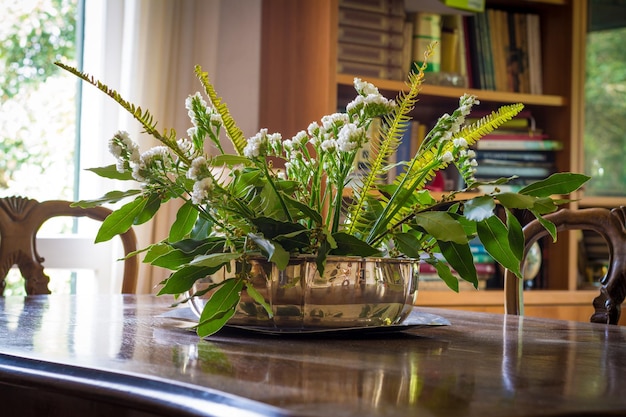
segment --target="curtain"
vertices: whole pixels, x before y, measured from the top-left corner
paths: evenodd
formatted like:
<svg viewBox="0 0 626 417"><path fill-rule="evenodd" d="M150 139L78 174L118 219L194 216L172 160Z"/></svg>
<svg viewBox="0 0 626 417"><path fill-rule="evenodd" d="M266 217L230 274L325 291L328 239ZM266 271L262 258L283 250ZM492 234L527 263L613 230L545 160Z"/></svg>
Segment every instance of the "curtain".
<svg viewBox="0 0 626 417"><path fill-rule="evenodd" d="M260 32L260 1L237 0L86 0L83 70L119 92L126 100L150 111L161 130L174 128L180 137L186 136L186 131L190 124L184 104L187 96L201 90L201 86L194 74L194 65L200 65L207 73L246 135L251 136L257 130L258 98L258 72ZM140 125L113 100L98 90L88 85L84 85L82 95L80 199L97 198L107 191L124 187L84 171L85 168L109 165L114 162L107 150L108 139L118 130L127 130L143 151L157 144L150 136L141 133ZM166 237L178 207L178 202L173 201L166 204L150 222L135 227L141 249ZM141 264L137 293L153 293L158 291L157 284L167 276L167 271Z"/></svg>

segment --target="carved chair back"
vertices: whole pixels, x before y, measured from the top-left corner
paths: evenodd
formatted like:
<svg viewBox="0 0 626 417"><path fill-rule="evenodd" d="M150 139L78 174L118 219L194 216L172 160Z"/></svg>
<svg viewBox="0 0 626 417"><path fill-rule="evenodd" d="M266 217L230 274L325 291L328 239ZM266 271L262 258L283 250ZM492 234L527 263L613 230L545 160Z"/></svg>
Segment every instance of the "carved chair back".
<svg viewBox="0 0 626 417"><path fill-rule="evenodd" d="M609 251L609 261L607 273L600 281L600 293L593 301L594 312L590 318L590 322L617 324L620 317L621 305L626 295L626 206L612 209L600 208L590 208L574 210L570 209L561 209L544 217L556 225L557 231L570 230L588 230L595 231L603 237L607 244ZM505 314L523 315L523 281L507 270L505 274ZM525 245L525 256L532 244L548 234L547 230L535 219L524 227Z"/></svg>
<svg viewBox="0 0 626 417"><path fill-rule="evenodd" d="M50 218L60 216L85 217L99 221L103 221L112 211L104 207L84 208L70 206L72 202L57 200L53 200L40 202L36 200L20 197L0 198L0 296L4 291L6 274L16 264L25 280L26 294L45 294L50 293L48 286L49 278L44 271L43 258L38 254L36 235L43 223ZM138 260L136 256L125 258L122 286L122 293L135 293L138 271ZM136 236L132 228L120 236L124 251L126 255L136 250L137 246Z"/></svg>

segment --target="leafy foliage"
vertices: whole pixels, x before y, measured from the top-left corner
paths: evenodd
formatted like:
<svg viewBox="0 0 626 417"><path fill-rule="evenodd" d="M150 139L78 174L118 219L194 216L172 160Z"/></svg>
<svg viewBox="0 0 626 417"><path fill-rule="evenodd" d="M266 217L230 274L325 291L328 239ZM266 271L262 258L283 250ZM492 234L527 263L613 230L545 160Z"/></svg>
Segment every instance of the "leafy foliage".
<svg viewBox="0 0 626 417"><path fill-rule="evenodd" d="M225 268L235 267L236 274L192 295L213 293L203 310L197 330L202 337L218 331L236 311L243 290L272 314L270 307L254 289L249 274L248 258L262 256L283 270L294 254L314 254L320 276L329 255L419 257L432 264L451 289L458 290L458 281L450 268L477 287L478 280L468 242L478 236L490 254L500 263L520 276L520 262L523 246L521 227L513 213L517 210L527 210L539 218L564 202L550 197L553 193L569 194L589 178L578 174L556 174L517 193L494 193L466 199L455 190L438 199L423 187L436 171L454 163L465 178L467 192L477 185L473 177L474 157L469 146L517 114L524 107L520 104L505 106L467 127L463 121L477 100L474 96L464 95L454 113L442 116L394 184L382 185L379 180L389 168L386 161L395 150L417 101L425 65L409 76L407 90L399 93L394 101L384 98L374 85L355 78L356 97L346 108L346 112L326 116L288 140L264 129L246 141L205 74L198 66L195 70L209 100L208 105L198 92L185 101L193 127L188 130L189 139L177 139L173 129L160 135L150 113L124 100L118 93L88 75L60 65L109 95L142 124L147 132L164 144L140 154L137 146L124 131L115 134L109 146L117 159L115 166L93 170L107 178L140 180L141 190L107 194L100 199L75 203L79 205L99 204L132 198L104 221L97 240L106 240L152 218L165 201L175 197L184 201L171 228L168 238L147 248L145 261L171 270L159 293L180 295L191 290L195 282ZM356 153L370 139L370 171L356 188L352 204L344 205L344 189L354 168ZM232 142L238 155L226 155L219 141L221 127ZM366 133L374 119L380 117L384 121L379 136L368 139ZM280 172L267 162L267 156L283 160L285 169ZM504 207L504 219L498 217L497 206ZM215 156L205 151L205 144L213 147ZM552 232L550 223L542 219L546 227ZM508 179L499 179L494 184L506 183Z"/></svg>

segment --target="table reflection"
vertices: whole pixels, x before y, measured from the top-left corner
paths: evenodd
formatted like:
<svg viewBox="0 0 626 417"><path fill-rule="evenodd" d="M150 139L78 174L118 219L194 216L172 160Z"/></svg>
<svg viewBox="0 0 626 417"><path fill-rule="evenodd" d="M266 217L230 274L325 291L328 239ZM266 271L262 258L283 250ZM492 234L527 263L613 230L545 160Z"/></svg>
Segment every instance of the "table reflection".
<svg viewBox="0 0 626 417"><path fill-rule="evenodd" d="M75 297L32 297L1 300L0 333L0 351L68 364L124 373L222 391L283 408L296 415L344 415L373 416L392 415L449 416L534 415L537 403L543 403L562 414L591 410L597 412L626 409L626 359L622 353L626 335L626 329L619 327L428 309L450 320L451 326L423 327L396 333L360 335L319 334L306 336L281 336L258 334L232 329L223 331L207 340L199 339L184 321L162 316L172 301L154 297L111 296L88 300Z"/></svg>

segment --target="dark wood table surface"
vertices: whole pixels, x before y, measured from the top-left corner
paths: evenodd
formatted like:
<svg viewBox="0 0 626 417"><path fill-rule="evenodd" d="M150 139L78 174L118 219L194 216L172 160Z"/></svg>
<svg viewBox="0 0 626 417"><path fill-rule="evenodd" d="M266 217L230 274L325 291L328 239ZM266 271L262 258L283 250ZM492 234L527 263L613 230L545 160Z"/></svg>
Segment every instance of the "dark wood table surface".
<svg viewBox="0 0 626 417"><path fill-rule="evenodd" d="M449 321L450 325L419 327L396 333L365 334L267 335L228 330L203 341L185 326L189 322L172 317L171 298L126 295L81 297L56 295L0 298L0 412L2 416L243 416L269 415L320 416L449 416L626 415L626 331L624 327L435 309L416 308L412 314L432 313Z"/></svg>

